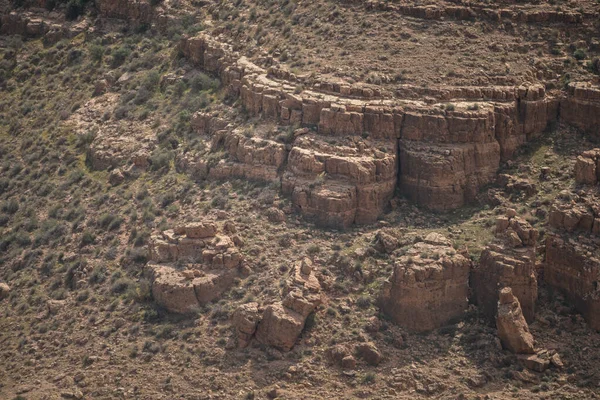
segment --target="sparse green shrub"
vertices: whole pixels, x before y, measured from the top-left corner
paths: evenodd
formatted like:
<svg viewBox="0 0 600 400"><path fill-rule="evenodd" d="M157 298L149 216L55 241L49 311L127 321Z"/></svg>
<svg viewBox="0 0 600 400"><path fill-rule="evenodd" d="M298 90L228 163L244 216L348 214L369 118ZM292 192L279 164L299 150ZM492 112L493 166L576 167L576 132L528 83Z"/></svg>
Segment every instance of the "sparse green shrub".
<svg viewBox="0 0 600 400"><path fill-rule="evenodd" d="M96 238L94 233L92 231L88 230L86 230L83 234L81 240L81 245L82 247L94 243Z"/></svg>
<svg viewBox="0 0 600 400"><path fill-rule="evenodd" d="M586 54L584 50L582 49L578 49L574 51L573 56L576 60L580 61L586 58Z"/></svg>
<svg viewBox="0 0 600 400"><path fill-rule="evenodd" d="M129 48L123 46L113 52L112 57L111 66L112 68L116 68L122 65L129 56L131 52Z"/></svg>
<svg viewBox="0 0 600 400"><path fill-rule="evenodd" d="M67 4L65 12L65 16L67 20L74 20L84 13L84 4L79 0L70 0Z"/></svg>
<svg viewBox="0 0 600 400"><path fill-rule="evenodd" d="M15 214L19 209L19 204L17 200L13 198L3 203L2 208L2 212L9 214Z"/></svg>
<svg viewBox="0 0 600 400"><path fill-rule="evenodd" d="M111 286L111 292L114 294L122 294L129 290L134 284L132 280L128 278L118 278Z"/></svg>
<svg viewBox="0 0 600 400"><path fill-rule="evenodd" d="M200 72L194 76L191 80L191 88L193 92L198 92L212 90L216 90L219 85L219 81L216 79L211 78L211 77L204 73Z"/></svg>
<svg viewBox="0 0 600 400"><path fill-rule="evenodd" d="M361 296L357 299L356 303L359 308L363 308L364 309L370 307L371 303L371 299L367 296Z"/></svg>
<svg viewBox="0 0 600 400"><path fill-rule="evenodd" d="M152 153L150 160L151 166L151 170L156 171L166 171L170 168L171 160L173 159L173 155L171 151L161 148L156 148Z"/></svg>

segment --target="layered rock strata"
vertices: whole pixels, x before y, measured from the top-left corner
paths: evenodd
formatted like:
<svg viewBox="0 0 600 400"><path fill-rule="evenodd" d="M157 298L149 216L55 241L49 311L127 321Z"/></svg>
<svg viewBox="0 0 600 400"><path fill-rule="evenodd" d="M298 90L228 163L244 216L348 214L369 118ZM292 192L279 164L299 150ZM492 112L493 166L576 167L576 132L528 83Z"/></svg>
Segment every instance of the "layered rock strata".
<svg viewBox="0 0 600 400"><path fill-rule="evenodd" d="M213 152L222 149L227 153L228 157L219 161L216 165L212 166L207 174L209 179L223 179L234 177L270 182L278 179L278 174L287 159L287 151L284 144L272 140L255 137L246 137L241 131L237 130L230 132L226 130L220 130L213 133L211 149Z"/></svg>
<svg viewBox="0 0 600 400"><path fill-rule="evenodd" d="M505 287L510 287L518 300L527 321L532 321L534 317L535 305L538 293L535 263L535 250L539 233L527 222L509 213L509 216L498 218L496 226L496 241L488 246L482 253L478 264L472 271L471 279L474 301L489 319L494 319L496 315L499 292Z"/></svg>
<svg viewBox="0 0 600 400"><path fill-rule="evenodd" d="M467 307L468 303L470 261L455 251L448 240L435 233L427 236L424 242L417 243L402 256L395 261L393 275L384 285L381 302L383 311L388 315L399 325L409 330L418 332L431 330L440 327L461 316Z"/></svg>
<svg viewBox="0 0 600 400"><path fill-rule="evenodd" d="M573 304L578 311L582 314L591 328L600 331L600 258L598 253L594 254L600 244L596 241L586 244L552 235L546 239L546 255L544 267L544 280L550 286L561 291Z"/></svg>
<svg viewBox="0 0 600 400"><path fill-rule="evenodd" d="M561 120L569 124L578 128L596 138L600 138L600 88L593 86L589 83L578 82L569 84L568 89L568 95L561 101L560 112Z"/></svg>
<svg viewBox="0 0 600 400"><path fill-rule="evenodd" d="M523 314L519 301L513 294L511 288L505 287L500 291L497 311L496 322L499 337L504 348L518 354L534 354L534 340Z"/></svg>
<svg viewBox="0 0 600 400"><path fill-rule="evenodd" d="M322 225L345 228L354 223L373 223L383 211L393 195L396 184L397 165L395 148L384 141L374 141L357 138L325 140L314 134L306 134L297 138L289 155L286 169L282 177L282 191L291 196L292 202L296 209Z"/></svg>
<svg viewBox="0 0 600 400"><path fill-rule="evenodd" d="M233 284L235 278L239 276L243 259L232 239L228 236L218 234L216 224L209 222L202 222L179 227L152 236L149 243L149 263L147 267L152 278L152 293L156 302L171 312L180 313L188 313L197 310L200 305L208 303L216 298Z"/></svg>
<svg viewBox="0 0 600 400"><path fill-rule="evenodd" d="M583 12L569 11L561 11L550 9L533 10L520 7L503 8L497 7L492 7L490 3L479 4L472 2L467 6L458 4L445 6L436 4L425 5L396 4L385 1L374 0L366 3L367 9L394 12L411 17L430 20L454 19L461 20L487 20L493 22L499 22L509 20L519 23L551 23L578 24L582 22L587 15Z"/></svg>
<svg viewBox="0 0 600 400"><path fill-rule="evenodd" d="M287 82L302 79L275 66L265 70L236 53L231 48L204 35L182 39L180 49L186 57L204 69L220 76L229 93L240 98L241 105L252 115L274 120L282 124L311 126L322 137L360 137L370 139L360 157L373 157L382 146L387 149L398 148L394 163L400 166L396 179L386 176L376 177L377 188L367 190L374 206L367 211L360 203L360 190L353 177L341 173L339 181L328 174L328 190L306 190L306 180L314 171L292 167L307 142L297 139L291 146L289 167L281 182L288 188L290 180L300 182L301 199L295 202L298 209L312 216L332 215L327 225L344 226L352 222L373 222L383 209L380 204L393 192L391 182L395 179L404 193L418 203L430 208L441 210L456 208L472 200L480 187L492 181L501 160L509 158L518 146L542 132L549 122L556 119L558 112L558 101L547 97L541 85L513 88L442 90L439 97L451 100L449 93L486 101L428 104L422 102L397 99L379 99L384 93L368 85L319 82L307 89L299 91ZM235 167L231 166L222 175L229 173ZM297 189L288 189L288 193L294 193Z"/></svg>

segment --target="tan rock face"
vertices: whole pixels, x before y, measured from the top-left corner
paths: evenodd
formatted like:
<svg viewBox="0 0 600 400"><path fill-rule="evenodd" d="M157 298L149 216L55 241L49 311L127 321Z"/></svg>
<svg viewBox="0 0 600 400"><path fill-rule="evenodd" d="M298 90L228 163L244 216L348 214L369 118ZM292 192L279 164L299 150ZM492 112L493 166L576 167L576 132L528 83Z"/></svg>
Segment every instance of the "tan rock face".
<svg viewBox="0 0 600 400"><path fill-rule="evenodd" d="M575 181L580 184L595 185L600 179L600 149L595 149L585 152L577 158L574 169L575 175Z"/></svg>
<svg viewBox="0 0 600 400"><path fill-rule="evenodd" d="M502 343L503 347L514 353L521 354L534 354L534 341L524 317L518 300L513 294L511 288L505 287L500 291L498 305L496 320L496 324L498 331L498 335Z"/></svg>
<svg viewBox="0 0 600 400"><path fill-rule="evenodd" d="M242 305L234 312L232 324L235 329L238 341L238 347L243 348L247 346L254 335L259 321L260 321L260 314L258 306L258 303L253 302Z"/></svg>
<svg viewBox="0 0 600 400"><path fill-rule="evenodd" d="M284 351L290 351L303 331L307 318L322 302L320 285L312 270L312 263L307 258L295 264L283 290L284 300L271 305L266 308L256 331L256 338L259 342L273 346Z"/></svg>
<svg viewBox="0 0 600 400"><path fill-rule="evenodd" d="M566 241L557 236L549 236L546 241L546 258L544 268L544 279L548 285L562 291L584 317L592 329L600 330L600 291L598 282L600 281L600 260L594 257L588 257L585 247L573 241Z"/></svg>
<svg viewBox="0 0 600 400"><path fill-rule="evenodd" d="M282 175L282 189L285 194L289 194L296 209L314 220L320 225L344 228L354 223L373 223L382 212L393 194L396 183L397 166L396 161L395 148L384 142L373 141L356 138L336 139L328 141L313 134L305 134L297 139L289 155L286 172Z"/></svg>
<svg viewBox="0 0 600 400"><path fill-rule="evenodd" d="M471 263L447 244L432 244L421 242L414 245L406 254L395 261L394 273L389 281L385 283L382 298L382 309L388 315L399 325L413 331L428 331L444 325L454 318L460 317L467 307L469 270Z"/></svg>
<svg viewBox="0 0 600 400"><path fill-rule="evenodd" d="M480 188L494 180L500 161L509 159L517 148L543 132L549 123L557 119L559 100L548 97L542 84L508 88L421 88L404 85L397 90L398 99L379 100L384 93L375 88L320 81L297 94L285 81L298 78L276 65L266 70L241 57L227 45L219 43L205 35L182 39L181 49L186 57L209 72L218 74L230 94L240 97L241 104L250 114L277 121L282 124L297 124L315 128L323 140L332 141L360 137L368 139L354 155L342 148L352 146L342 143L328 149L317 138L307 139L296 137L293 143L288 143L288 166L282 175L278 156L273 156L273 145L261 139L240 141L228 149L230 160L222 161L208 173L201 165L199 174L218 179L233 176L263 180L281 178L283 191L291 196L297 211L326 226L345 227L354 223L372 223L382 213L396 186L416 203L437 210L447 210L459 207L473 200ZM570 97L577 101L596 102L595 89L583 89L578 86ZM211 133L210 117L197 116L198 131ZM406 102L401 99L419 99L428 96L446 102L433 106L417 101ZM477 103L451 102L453 99L472 99ZM369 153L369 149L382 149L385 156ZM377 164L374 176L370 164ZM386 170L395 170L391 176Z"/></svg>
<svg viewBox="0 0 600 400"><path fill-rule="evenodd" d="M216 228L214 223L200 223L182 227L178 227L173 230L168 230L151 236L148 247L149 251L149 260L160 263L177 262L195 262L230 269L239 267L242 261L242 257L232 240L226 235L216 235Z"/></svg>
<svg viewBox="0 0 600 400"><path fill-rule="evenodd" d="M579 82L575 83L571 83L568 88L568 96L561 101L560 111L561 119L565 122L578 128L596 137L600 137L600 88L594 87L587 83Z"/></svg>
<svg viewBox="0 0 600 400"><path fill-rule="evenodd" d="M478 265L473 269L471 279L474 301L483 311L488 318L493 319L496 315L499 292L503 287L511 287L514 294L519 301L525 318L529 321L533 320L538 292L535 265L535 248L539 234L529 223L517 217L501 217L497 220L496 231L497 240L486 248L482 253Z"/></svg>
<svg viewBox="0 0 600 400"><path fill-rule="evenodd" d="M95 3L101 15L111 18L119 18L137 22L138 23L151 23L154 16L152 5L147 1L107 0L100 0Z"/></svg>
<svg viewBox="0 0 600 400"><path fill-rule="evenodd" d="M198 307L215 299L231 286L238 275L242 266L243 259L234 242L229 236L218 234L216 223L211 222L200 222L176 227L151 237L149 244L149 262L147 266L152 276L152 293L156 302L171 312L180 313L194 312ZM177 266L168 264L177 262Z"/></svg>

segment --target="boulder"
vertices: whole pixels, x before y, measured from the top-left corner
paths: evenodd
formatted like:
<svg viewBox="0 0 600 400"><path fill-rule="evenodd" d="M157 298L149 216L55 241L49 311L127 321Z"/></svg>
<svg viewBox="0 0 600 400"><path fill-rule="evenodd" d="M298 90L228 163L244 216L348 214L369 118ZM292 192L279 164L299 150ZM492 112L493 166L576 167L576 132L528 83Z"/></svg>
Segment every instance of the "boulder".
<svg viewBox="0 0 600 400"><path fill-rule="evenodd" d="M236 332L239 348L243 348L247 346L254 335L258 324L260 320L260 315L258 307L258 303L253 302L242 305L234 312L232 324Z"/></svg>
<svg viewBox="0 0 600 400"><path fill-rule="evenodd" d="M513 294L511 288L505 287L500 291L496 321L498 335L504 348L518 354L534 354L534 341L524 317L518 300Z"/></svg>
<svg viewBox="0 0 600 400"><path fill-rule="evenodd" d="M10 288L7 284L2 282L1 284L0 282L0 300L7 298L10 293Z"/></svg>
<svg viewBox="0 0 600 400"><path fill-rule="evenodd" d="M361 343L356 346L355 350L358 356L363 359L370 365L375 366L379 365L383 357L381 353L373 343L367 342L369 343Z"/></svg>
<svg viewBox="0 0 600 400"><path fill-rule="evenodd" d="M266 308L257 329L256 337L259 342L273 346L283 351L287 351L291 350L303 330L306 318L301 314L284 306L282 303L276 303Z"/></svg>
<svg viewBox="0 0 600 400"><path fill-rule="evenodd" d="M580 184L590 184L588 185L596 184L598 180L596 168L597 168L597 164L595 160L590 158L585 158L578 155L574 170L576 182Z"/></svg>

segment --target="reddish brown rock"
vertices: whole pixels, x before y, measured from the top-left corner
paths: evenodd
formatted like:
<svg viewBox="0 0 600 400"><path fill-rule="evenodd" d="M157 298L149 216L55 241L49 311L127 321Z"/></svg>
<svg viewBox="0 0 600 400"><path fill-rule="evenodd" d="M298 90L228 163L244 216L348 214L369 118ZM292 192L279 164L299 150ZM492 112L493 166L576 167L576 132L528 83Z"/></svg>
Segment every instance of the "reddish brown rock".
<svg viewBox="0 0 600 400"><path fill-rule="evenodd" d="M596 137L600 137L600 88L592 86L591 84L582 82L570 83L568 89L568 96L561 101L560 114L561 120L582 130Z"/></svg>
<svg viewBox="0 0 600 400"><path fill-rule="evenodd" d="M500 217L497 221L496 234L497 240L491 244L482 252L479 262L472 271L471 279L474 301L489 319L493 320L496 316L499 291L506 286L512 288L512 292L519 301L526 321L533 321L538 291L535 264L535 248L539 234L529 223L517 217Z"/></svg>
<svg viewBox="0 0 600 400"><path fill-rule="evenodd" d="M221 130L213 134L211 151L215 152L222 148L229 154L229 158L221 161L209 169L208 176L211 179L225 179L234 177L269 182L276 180L278 177L278 171L283 165L287 158L287 152L284 144L256 137L246 137L241 132Z"/></svg>
<svg viewBox="0 0 600 400"><path fill-rule="evenodd" d="M319 224L325 226L344 228L354 223L372 223L381 215L393 194L396 183L396 157L394 147L385 142L376 142L360 139L335 139L335 145L313 134L306 134L297 139L289 155L287 168L282 178L282 189L285 194L289 194L296 209Z"/></svg>
<svg viewBox="0 0 600 400"><path fill-rule="evenodd" d="M564 240L557 236L549 236L546 241L546 256L544 268L544 280L550 286L563 292L576 308L584 317L592 329L600 330L600 294L598 282L600 281L600 260L594 256L590 257L588 251L597 248L597 244L592 244L586 248L583 244L570 240Z"/></svg>
<svg viewBox="0 0 600 400"><path fill-rule="evenodd" d="M399 325L413 331L428 331L442 326L453 319L461 316L467 306L469 272L471 263L447 244L432 244L421 242L416 244L403 256L396 260L392 277L385 283L382 296L382 309L388 315Z"/></svg>
<svg viewBox="0 0 600 400"><path fill-rule="evenodd" d="M498 331L498 335L504 348L518 354L534 354L534 341L524 317L518 300L513 294L509 287L505 287L500 291L498 305L496 320L496 324Z"/></svg>
<svg viewBox="0 0 600 400"><path fill-rule="evenodd" d="M594 150L587 151L577 157L574 170L576 183L582 184L595 185L600 179L600 149L592 149Z"/></svg>
<svg viewBox="0 0 600 400"><path fill-rule="evenodd" d="M123 19L139 23L151 23L154 16L153 8L149 2L144 0L128 1L130 0L98 0L95 4L100 14L105 17Z"/></svg>
<svg viewBox="0 0 600 400"><path fill-rule="evenodd" d="M358 356L366 361L369 365L376 366L380 363L383 357L381 353L377 348L374 343L362 343L356 346L355 350Z"/></svg>
<svg viewBox="0 0 600 400"><path fill-rule="evenodd" d="M259 342L273 346L284 351L289 351L297 341L303 330L308 317L322 301L320 292L321 287L312 270L312 264L309 259L304 259L295 264L289 277L286 282L283 292L284 297L283 301L268 306L265 310L256 332L256 338Z"/></svg>
<svg viewBox="0 0 600 400"><path fill-rule="evenodd" d="M399 184L403 192L412 200L428 208L436 210L446 210L456 208L474 200L479 188L495 179L500 160L500 147L494 136L494 114L492 109L487 107L475 112L467 111L457 111L444 114L430 114L428 110L407 111L403 121L399 151L400 169Z"/></svg>
<svg viewBox="0 0 600 400"><path fill-rule="evenodd" d="M258 306L258 303L253 302L242 305L234 312L233 316L232 325L235 329L238 343L238 347L243 348L247 346L254 335L259 321L260 321L260 314Z"/></svg>

